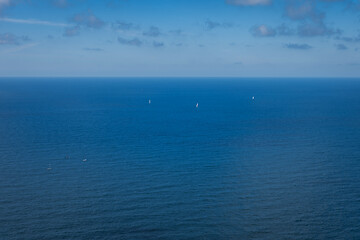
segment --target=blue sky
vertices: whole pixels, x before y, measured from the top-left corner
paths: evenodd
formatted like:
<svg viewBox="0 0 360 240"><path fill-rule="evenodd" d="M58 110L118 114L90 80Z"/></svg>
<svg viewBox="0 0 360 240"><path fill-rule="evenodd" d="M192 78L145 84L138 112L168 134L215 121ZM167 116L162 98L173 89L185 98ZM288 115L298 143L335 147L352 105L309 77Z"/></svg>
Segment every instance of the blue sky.
<svg viewBox="0 0 360 240"><path fill-rule="evenodd" d="M100 76L115 77L138 76L201 76L252 77L360 77L360 1L356 0L174 0L105 0L101 1L69 0L0 0L0 76Z"/></svg>

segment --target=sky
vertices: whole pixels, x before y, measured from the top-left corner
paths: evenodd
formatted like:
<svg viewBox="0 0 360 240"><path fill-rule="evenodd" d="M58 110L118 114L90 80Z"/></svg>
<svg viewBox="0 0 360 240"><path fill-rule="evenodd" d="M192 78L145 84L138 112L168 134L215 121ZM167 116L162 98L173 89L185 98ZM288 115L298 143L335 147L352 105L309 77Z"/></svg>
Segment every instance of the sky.
<svg viewBox="0 0 360 240"><path fill-rule="evenodd" d="M0 0L0 77L179 77L360 77L360 0L150 0L17 0Z"/></svg>

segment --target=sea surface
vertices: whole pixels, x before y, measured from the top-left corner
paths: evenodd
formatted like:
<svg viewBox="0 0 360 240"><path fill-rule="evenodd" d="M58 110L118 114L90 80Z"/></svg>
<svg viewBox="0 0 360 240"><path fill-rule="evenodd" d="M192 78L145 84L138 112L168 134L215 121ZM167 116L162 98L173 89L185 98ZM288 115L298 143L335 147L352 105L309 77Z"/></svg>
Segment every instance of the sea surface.
<svg viewBox="0 0 360 240"><path fill-rule="evenodd" d="M11 79L1 78L0 83L0 240L17 239L77 239L215 239L276 240L335 239L360 240L360 79L189 79L162 79L42 78Z"/></svg>

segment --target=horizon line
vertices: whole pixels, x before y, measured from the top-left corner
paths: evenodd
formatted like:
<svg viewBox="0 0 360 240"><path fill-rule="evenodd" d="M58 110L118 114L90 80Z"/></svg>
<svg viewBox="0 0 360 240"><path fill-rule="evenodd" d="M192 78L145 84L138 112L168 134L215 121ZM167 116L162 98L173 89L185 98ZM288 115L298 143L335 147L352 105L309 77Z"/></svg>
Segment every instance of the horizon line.
<svg viewBox="0 0 360 240"><path fill-rule="evenodd" d="M13 79L18 78L38 78L42 79L47 78L59 79L72 78L80 79L85 78L89 78L96 79L94 78L116 79L123 79L130 78L128 79L143 78L149 78L147 79L155 78L159 78L182 79L191 78L195 79L212 78L214 79L216 78L233 79L261 79L259 78L266 79L275 79L273 78L282 79L288 78L295 79L331 79L360 79L360 76L353 77L343 76L330 77L324 76L302 76L298 77L294 76L270 76L266 77L260 76L0 76L0 79L11 78Z"/></svg>

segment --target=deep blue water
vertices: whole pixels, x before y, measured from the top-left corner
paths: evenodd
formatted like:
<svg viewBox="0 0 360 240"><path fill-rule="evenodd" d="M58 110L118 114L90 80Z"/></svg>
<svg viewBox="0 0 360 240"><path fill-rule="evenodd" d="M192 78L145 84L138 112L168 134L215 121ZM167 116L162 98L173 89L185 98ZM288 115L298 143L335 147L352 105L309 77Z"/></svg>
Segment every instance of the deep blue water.
<svg viewBox="0 0 360 240"><path fill-rule="evenodd" d="M0 239L213 239L348 239L360 239L360 80L331 79L0 79ZM199 109L194 108L198 101Z"/></svg>

